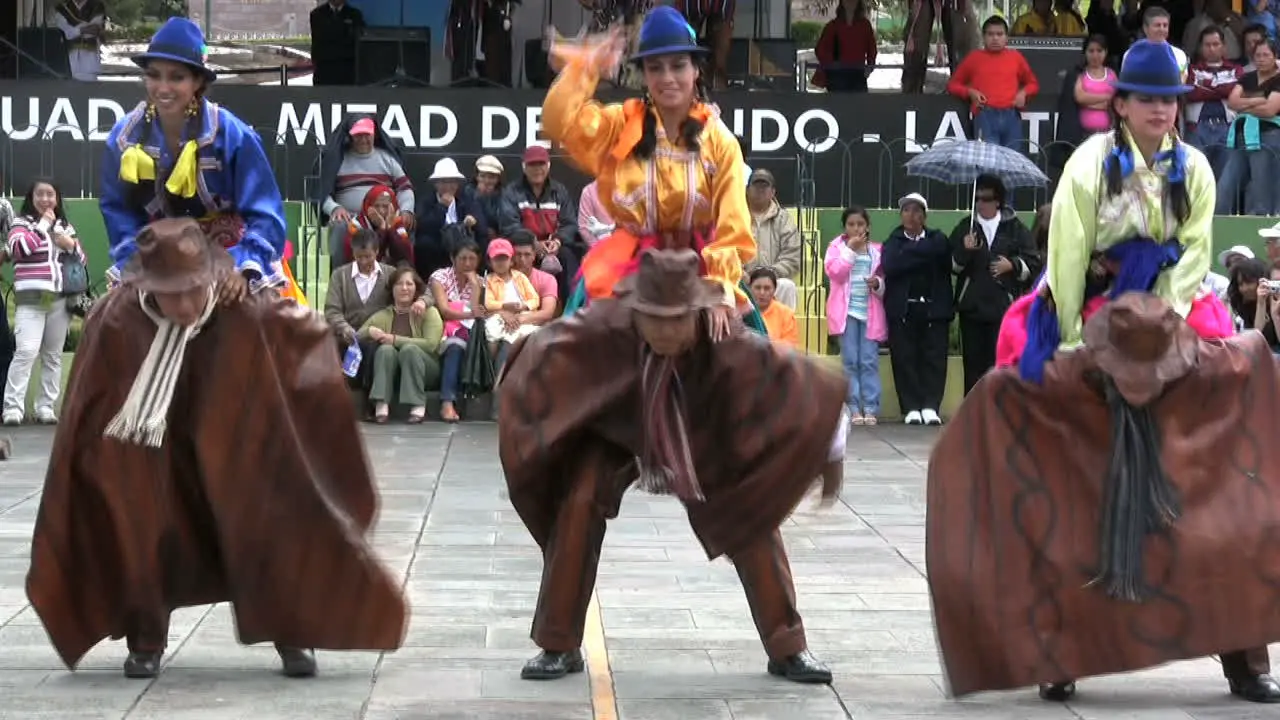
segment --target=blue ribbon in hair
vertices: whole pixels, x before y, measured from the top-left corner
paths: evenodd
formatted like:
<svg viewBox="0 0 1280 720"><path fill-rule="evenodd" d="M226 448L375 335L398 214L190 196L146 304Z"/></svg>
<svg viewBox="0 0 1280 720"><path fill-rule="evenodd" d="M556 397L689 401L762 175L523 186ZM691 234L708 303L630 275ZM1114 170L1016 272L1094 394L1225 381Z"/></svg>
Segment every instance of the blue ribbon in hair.
<svg viewBox="0 0 1280 720"><path fill-rule="evenodd" d="M1169 183L1180 183L1186 181L1186 152L1181 142L1175 141L1171 148L1156 154L1152 167L1157 167L1163 164L1168 165L1165 174ZM1122 180L1128 177L1134 172L1135 166L1132 151L1127 145L1117 145L1111 152L1105 162L1108 169L1114 165L1119 167Z"/></svg>

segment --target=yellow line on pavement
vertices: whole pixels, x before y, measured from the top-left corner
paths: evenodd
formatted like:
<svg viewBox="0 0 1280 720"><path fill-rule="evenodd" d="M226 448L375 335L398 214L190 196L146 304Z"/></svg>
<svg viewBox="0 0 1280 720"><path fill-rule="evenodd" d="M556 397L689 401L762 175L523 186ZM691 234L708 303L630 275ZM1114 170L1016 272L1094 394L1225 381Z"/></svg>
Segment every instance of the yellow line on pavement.
<svg viewBox="0 0 1280 720"><path fill-rule="evenodd" d="M601 612L597 596L593 591L588 608L584 636L585 661L589 679L594 720L618 720L618 712L613 680L605 639Z"/></svg>

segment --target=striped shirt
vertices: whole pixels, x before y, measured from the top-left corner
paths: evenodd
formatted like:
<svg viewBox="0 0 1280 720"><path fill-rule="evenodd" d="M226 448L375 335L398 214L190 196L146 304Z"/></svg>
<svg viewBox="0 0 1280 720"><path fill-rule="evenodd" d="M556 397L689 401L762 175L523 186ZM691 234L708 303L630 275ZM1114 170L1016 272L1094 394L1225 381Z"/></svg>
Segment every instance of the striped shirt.
<svg viewBox="0 0 1280 720"><path fill-rule="evenodd" d="M868 252L857 253L845 247L841 249L853 255L852 268L849 276L848 315L863 322L867 321L870 290L866 280L872 276L872 255Z"/></svg>
<svg viewBox="0 0 1280 720"><path fill-rule="evenodd" d="M400 210L411 213L415 211L415 194L410 180L394 154L382 148L375 147L372 152L364 155L349 151L344 156L337 175L334 189L329 197L325 200L323 209L326 214L330 214L340 206L354 215L361 213L367 192L377 185L384 185L392 188L397 194L397 203Z"/></svg>
<svg viewBox="0 0 1280 720"><path fill-rule="evenodd" d="M76 239L76 232L73 226L64 220L57 220L51 229L43 220L35 220L25 217L16 217L8 234L7 250L14 263L14 291L19 292L30 291L61 292L62 274L59 259L62 254L53 243L52 234L62 234ZM84 263L85 255L77 242L75 252Z"/></svg>

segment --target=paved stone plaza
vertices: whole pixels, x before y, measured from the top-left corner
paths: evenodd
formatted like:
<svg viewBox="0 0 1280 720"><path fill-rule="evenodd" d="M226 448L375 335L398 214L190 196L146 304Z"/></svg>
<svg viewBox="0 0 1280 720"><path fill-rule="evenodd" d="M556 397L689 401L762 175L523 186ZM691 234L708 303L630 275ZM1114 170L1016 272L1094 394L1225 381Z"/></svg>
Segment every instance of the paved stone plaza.
<svg viewBox="0 0 1280 720"><path fill-rule="evenodd" d="M540 573L539 553L508 504L496 456L494 425L379 427L366 432L384 502L375 545L396 574L404 578L414 614L404 649L392 654L322 652L320 678L285 680L271 648L238 646L226 606L176 612L165 671L152 683L122 678L123 643L103 643L74 675L62 668L24 597L29 541L52 431L25 427L13 434L15 455L0 470L0 718L254 719L484 720L819 720L895 718L1202 720L1280 717L1280 709L1231 700L1215 659L1178 663L1155 671L1083 682L1078 701L1064 707L1042 703L1031 690L952 701L945 698L924 576L924 482L932 430L889 426L852 432L843 503L819 513L808 500L784 529L811 647L837 674L834 687L798 686L770 677L733 568L726 561L706 562L674 500L632 493L608 532L598 586L599 622L588 622L588 646L604 646L590 660L593 672L554 682L520 681L519 665L536 651L527 636Z"/></svg>

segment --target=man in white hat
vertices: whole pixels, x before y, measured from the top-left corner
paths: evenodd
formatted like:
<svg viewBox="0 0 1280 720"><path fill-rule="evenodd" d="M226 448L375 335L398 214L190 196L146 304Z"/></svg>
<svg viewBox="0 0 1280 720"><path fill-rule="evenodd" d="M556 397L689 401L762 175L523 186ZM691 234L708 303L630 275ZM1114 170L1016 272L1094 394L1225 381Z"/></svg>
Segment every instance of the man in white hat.
<svg viewBox="0 0 1280 720"><path fill-rule="evenodd" d="M453 159L446 157L437 161L429 178L434 186L434 192L423 193L417 209L417 225L414 246L415 267L421 277L428 278L436 270L449 266L451 262L453 240L461 236L471 236L483 245L489 237L489 227L484 214L471 188L465 186L466 179Z"/></svg>
<svg viewBox="0 0 1280 720"><path fill-rule="evenodd" d="M1259 229L1258 236L1264 239L1267 257L1267 261L1272 263L1280 261L1280 222L1270 227Z"/></svg>

